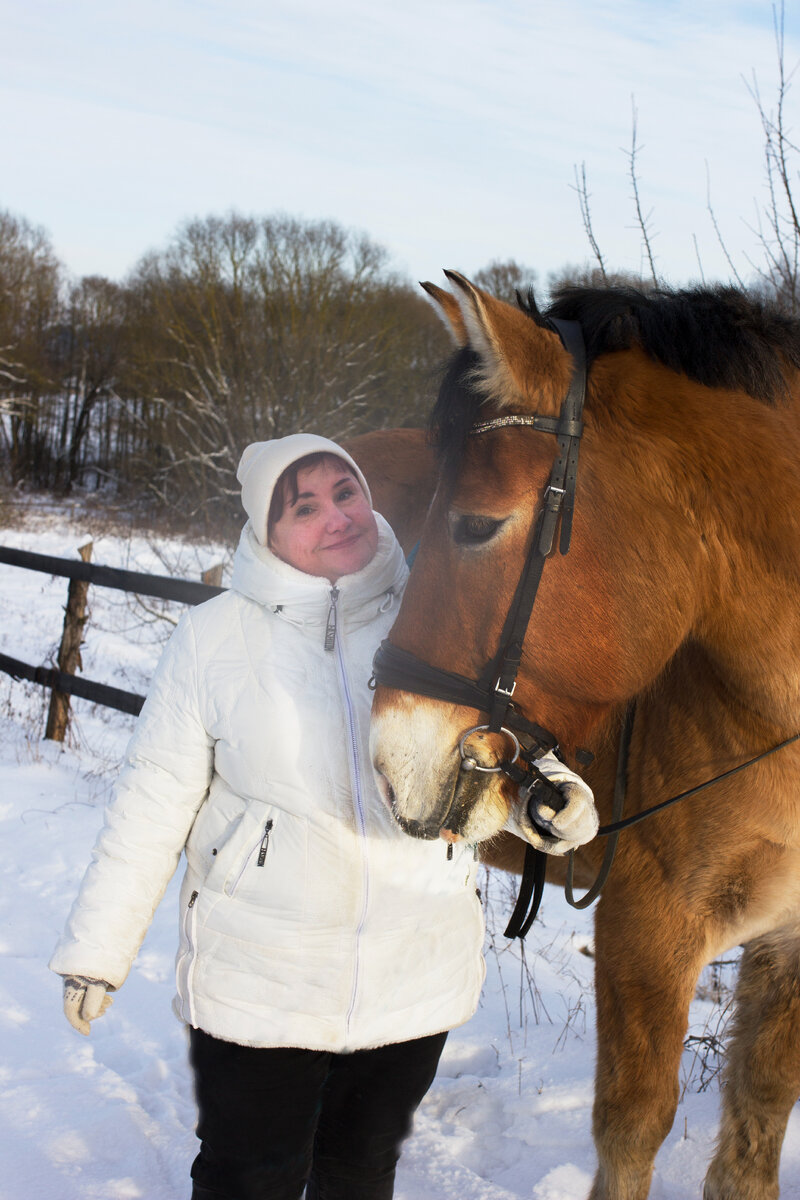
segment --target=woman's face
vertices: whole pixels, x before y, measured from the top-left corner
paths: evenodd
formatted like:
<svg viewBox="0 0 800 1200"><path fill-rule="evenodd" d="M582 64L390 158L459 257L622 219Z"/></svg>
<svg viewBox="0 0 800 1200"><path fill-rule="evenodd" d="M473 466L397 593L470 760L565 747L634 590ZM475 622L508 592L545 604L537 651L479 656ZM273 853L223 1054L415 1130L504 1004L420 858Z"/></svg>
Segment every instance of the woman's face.
<svg viewBox="0 0 800 1200"><path fill-rule="evenodd" d="M360 485L346 464L327 461L299 470L297 474L297 499L293 504L287 495L282 515L272 528L269 540L270 549L280 558L299 570L311 575L326 577L333 583L341 576L358 571L370 562L378 547L378 530L373 512Z"/></svg>

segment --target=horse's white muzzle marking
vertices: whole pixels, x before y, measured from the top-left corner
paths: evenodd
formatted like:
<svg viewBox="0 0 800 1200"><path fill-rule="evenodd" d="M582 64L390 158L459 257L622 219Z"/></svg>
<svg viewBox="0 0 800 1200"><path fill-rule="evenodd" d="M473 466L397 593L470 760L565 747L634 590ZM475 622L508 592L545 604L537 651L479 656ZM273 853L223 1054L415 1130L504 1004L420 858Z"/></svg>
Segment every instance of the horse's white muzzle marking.
<svg viewBox="0 0 800 1200"><path fill-rule="evenodd" d="M458 837L470 841L480 841L492 836L504 826L507 815L507 803L502 794L502 775L462 770L459 744L467 726L466 713L454 706L435 701L395 693L390 704L373 716L370 743L373 766L381 795L397 820L412 835L431 838L442 835L450 824L455 825Z"/></svg>

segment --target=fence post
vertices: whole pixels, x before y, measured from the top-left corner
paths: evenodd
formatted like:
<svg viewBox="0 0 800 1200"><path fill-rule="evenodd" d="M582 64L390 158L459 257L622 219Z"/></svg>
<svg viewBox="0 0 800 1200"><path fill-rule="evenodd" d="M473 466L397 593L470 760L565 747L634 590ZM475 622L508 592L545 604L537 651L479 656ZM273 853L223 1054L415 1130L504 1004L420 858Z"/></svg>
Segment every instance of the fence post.
<svg viewBox="0 0 800 1200"><path fill-rule="evenodd" d="M219 563L202 572L201 580L204 584L218 587L222 586L223 563Z"/></svg>
<svg viewBox="0 0 800 1200"><path fill-rule="evenodd" d="M83 630L86 620L86 604L89 585L88 581L73 579L69 584L63 631L57 662L59 670L74 675L76 668L82 668L80 649L83 638ZM64 742L70 714L70 700L68 695L52 689L45 738ZM78 554L85 563L91 560L94 543L90 542L79 548Z"/></svg>

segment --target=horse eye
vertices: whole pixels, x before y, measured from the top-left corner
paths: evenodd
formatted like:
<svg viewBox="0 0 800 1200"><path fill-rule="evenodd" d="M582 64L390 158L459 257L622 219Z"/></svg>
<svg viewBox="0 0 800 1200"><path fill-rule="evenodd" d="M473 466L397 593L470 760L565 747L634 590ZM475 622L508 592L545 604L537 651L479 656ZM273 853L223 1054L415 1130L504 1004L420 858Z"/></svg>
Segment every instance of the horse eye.
<svg viewBox="0 0 800 1200"><path fill-rule="evenodd" d="M462 515L455 520L453 528L453 538L457 545L479 545L488 541L493 537L504 522L503 520L480 515Z"/></svg>

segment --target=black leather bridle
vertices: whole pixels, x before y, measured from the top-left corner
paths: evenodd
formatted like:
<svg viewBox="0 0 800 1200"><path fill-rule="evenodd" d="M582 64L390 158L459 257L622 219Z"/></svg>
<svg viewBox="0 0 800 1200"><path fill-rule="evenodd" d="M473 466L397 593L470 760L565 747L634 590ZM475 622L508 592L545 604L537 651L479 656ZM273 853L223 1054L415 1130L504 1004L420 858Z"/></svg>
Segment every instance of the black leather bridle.
<svg viewBox="0 0 800 1200"><path fill-rule="evenodd" d="M558 417L535 414L510 414L472 425L470 437L506 427L521 426L555 435L558 447L544 494L526 559L499 640L499 648L476 679L433 666L384 639L372 662L375 683L488 713L488 724L472 728L460 741L462 770L498 770L479 766L465 751L467 735L479 729L508 736L515 753L499 763L499 768L538 802L545 798L556 812L564 806L564 796L534 767L533 760L549 750L558 750L558 737L518 711L513 702L524 642L546 560L550 556L560 520L559 550L563 556L568 552L571 538L586 385L586 352L579 322L550 318L550 322L573 361L572 377ZM505 935L523 936L533 921L544 884L546 856L528 845L519 902ZM529 890L535 906L533 912L515 919L524 896Z"/></svg>
<svg viewBox="0 0 800 1200"><path fill-rule="evenodd" d="M586 382L585 350L581 328L578 322L550 319L573 359L573 374L559 417L521 414L510 414L472 425L471 437L508 426L524 426L556 435L559 447L544 494L530 546L499 640L499 648L476 680L426 663L412 653L384 640L376 653L373 665L374 680L379 684L483 711L489 715L488 730L495 733L507 728L526 735L541 753L557 747L557 736L520 714L512 702L525 638L546 559L550 555L559 518L561 522L559 553L567 554L571 538Z"/></svg>
<svg viewBox="0 0 800 1200"><path fill-rule="evenodd" d="M569 551L578 471L578 452L583 430L583 406L587 384L587 366L581 324L552 317L548 321L572 356L572 378L559 416L508 414L470 427L470 437L508 426L526 426L558 437L558 454L553 464L525 564L500 635L500 647L476 680L432 666L388 641L381 642L372 664L375 683L479 710L489 716L488 723L466 731L459 744L463 770L501 770L527 794L529 814L534 821L535 805L545 799L555 812L564 807L564 797L535 767L534 760L548 750L558 751L558 738L517 710L513 701L522 649L546 559L552 551L555 532L561 520L559 548L562 555ZM596 833L607 840L599 875L586 894L578 898L572 893L573 851L567 864L565 895L572 907L585 908L595 900L608 876L620 832L723 781L800 740L800 732L695 786L627 817L622 817L636 701L629 701L622 717L611 820ZM525 937L539 910L547 866L547 854L525 844L525 862L516 906L505 931L506 937ZM506 733L516 753L492 768L482 767L464 752L467 738L477 730ZM585 765L594 757L588 751L576 750L576 759Z"/></svg>
<svg viewBox="0 0 800 1200"><path fill-rule="evenodd" d="M557 436L558 450L535 525L531 545L501 633L498 650L476 680L430 665L385 639L374 657L373 672L376 683L488 713L489 723L467 731L460 741L462 770L501 770L528 795L528 811L534 821L535 806L543 800L557 813L565 804L562 794L535 767L534 760L549 749L559 750L556 735L522 715L512 703L524 641L545 562L551 552L559 518L561 523L559 545L562 556L570 546L586 380L586 358L582 330L578 322L548 318L573 360L572 378L558 418L539 415L511 414L473 425L469 432L473 436L508 426L525 426ZM730 769L624 819L622 815L626 787L628 758L635 715L635 701L629 702L624 713L619 744L611 823L599 828L598 835L609 839L597 879L585 895L575 899L572 889L574 853L569 854L565 895L569 905L584 909L597 898L610 870L620 832L746 769L799 740L799 732ZM523 938L536 916L544 887L547 855L526 843L524 867L517 902L504 935ZM515 749L513 757L501 761L496 769L481 767L465 753L466 738L477 729L506 733ZM578 750L575 757L585 766L593 760L590 752Z"/></svg>

